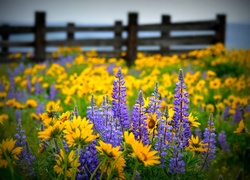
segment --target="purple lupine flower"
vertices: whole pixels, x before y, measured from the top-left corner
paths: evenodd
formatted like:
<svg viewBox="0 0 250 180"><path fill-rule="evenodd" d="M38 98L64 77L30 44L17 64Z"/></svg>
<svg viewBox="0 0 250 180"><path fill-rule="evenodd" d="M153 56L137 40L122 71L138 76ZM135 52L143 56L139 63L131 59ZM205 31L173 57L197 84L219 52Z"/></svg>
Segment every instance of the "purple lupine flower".
<svg viewBox="0 0 250 180"><path fill-rule="evenodd" d="M179 82L176 83L175 93L174 98L175 98L173 103L174 105L174 117L173 115L174 123L174 127L176 131L180 131L180 124L183 129L183 131L181 131L183 138L180 138L181 142L182 140L181 145L183 142L184 147L185 147L189 146L189 142L188 139L189 139L191 135L188 118L189 114L188 112L189 108L188 106L189 102L188 97L188 93L186 90L185 92L186 86L184 83L184 78L182 69L180 69L178 77L179 81Z"/></svg>
<svg viewBox="0 0 250 180"><path fill-rule="evenodd" d="M13 72L15 76L23 73L23 72L25 68L25 66L23 62L21 62L14 70L14 72Z"/></svg>
<svg viewBox="0 0 250 180"><path fill-rule="evenodd" d="M165 162L165 158L167 154L166 150L168 149L166 148L170 148L170 144L172 140L172 131L171 133L172 127L170 121L168 121L169 116L168 113L168 106L166 106L164 113L164 115L165 119L161 118L159 123L158 130L158 141L156 143L156 147L155 149L159 152L161 164L164 169L166 166Z"/></svg>
<svg viewBox="0 0 250 180"><path fill-rule="evenodd" d="M32 88L30 76L28 76L26 77L27 85L27 89L28 93L31 93L32 92Z"/></svg>
<svg viewBox="0 0 250 180"><path fill-rule="evenodd" d="M4 92L5 91L3 82L0 81L0 92Z"/></svg>
<svg viewBox="0 0 250 180"><path fill-rule="evenodd" d="M20 109L16 109L15 112L15 120L17 124L20 118L21 119L22 119L21 110Z"/></svg>
<svg viewBox="0 0 250 180"><path fill-rule="evenodd" d="M230 110L231 108L232 107L228 106L224 109L223 118L225 121L226 121L230 114Z"/></svg>
<svg viewBox="0 0 250 180"><path fill-rule="evenodd" d="M224 131L221 131L218 136L218 141L223 151L228 152L230 151L230 147L226 139L226 135Z"/></svg>
<svg viewBox="0 0 250 180"><path fill-rule="evenodd" d="M250 102L247 107L246 106L245 111L249 113L250 111Z"/></svg>
<svg viewBox="0 0 250 180"><path fill-rule="evenodd" d="M181 151L175 151L176 149L175 145L173 148L174 152L173 150L173 158L170 158L169 168L169 172L172 174L175 174L173 173L179 174L185 172L185 164L184 160L182 160L183 155Z"/></svg>
<svg viewBox="0 0 250 180"><path fill-rule="evenodd" d="M236 107L236 111L234 115L233 114L233 119L231 123L233 124L238 123L242 120L244 111L241 105L240 104L239 102Z"/></svg>
<svg viewBox="0 0 250 180"><path fill-rule="evenodd" d="M36 94L34 95L38 95L42 93L42 89L39 81L37 79L34 86L35 90L34 92Z"/></svg>
<svg viewBox="0 0 250 180"><path fill-rule="evenodd" d="M161 104L160 95L158 91L158 82L156 82L155 85L154 91L151 95L148 107L148 112L153 115L154 114L156 114L156 118L158 121L161 117L162 113L160 109L161 109L161 105L159 104ZM153 131L152 136L152 142L155 137L155 131Z"/></svg>
<svg viewBox="0 0 250 180"><path fill-rule="evenodd" d="M108 96L107 95L105 99L104 97L104 101L102 104L102 109L100 109L101 120L100 121L103 125L101 130L100 131L101 136L103 137L104 141L113 145L113 147L120 146L122 141L122 136L123 134L121 126L119 122L119 119L117 118L114 119L113 112L110 105L109 104Z"/></svg>
<svg viewBox="0 0 250 180"><path fill-rule="evenodd" d="M132 130L134 134L136 140L142 140L142 141L144 145L149 144L148 132L147 127L146 121L147 117L145 113L145 109L144 104L143 94L142 90L140 90L138 96L138 100L137 98L136 103L133 107L132 117L133 129L134 130Z"/></svg>
<svg viewBox="0 0 250 180"><path fill-rule="evenodd" d="M39 103L37 107L36 108L36 114L38 115L43 113L44 112L45 112L44 104Z"/></svg>
<svg viewBox="0 0 250 180"><path fill-rule="evenodd" d="M114 119L118 119L119 123L120 125L121 123L122 130L131 128L130 127L130 123L128 115L128 110L126 102L126 88L125 83L122 72L121 73L121 68L119 67L118 71L115 77L117 78L114 81L113 86L112 99L113 97L112 104L112 109L114 117Z"/></svg>
<svg viewBox="0 0 250 180"><path fill-rule="evenodd" d="M162 114L160 109L161 107L161 100L159 99L160 97L160 95L158 91L158 82L156 82L155 86L154 91L151 96L150 98L148 112L152 114L156 113L156 118L159 119L160 119L161 115Z"/></svg>
<svg viewBox="0 0 250 180"><path fill-rule="evenodd" d="M15 99L20 102L25 103L27 100L28 99L27 94L25 91L17 91L15 94Z"/></svg>
<svg viewBox="0 0 250 180"><path fill-rule="evenodd" d="M94 95L92 94L90 102L90 106L87 107L87 117L94 126L94 129L99 132L102 130L103 126L103 121L101 121L101 119L99 115L99 112L94 100Z"/></svg>
<svg viewBox="0 0 250 180"><path fill-rule="evenodd" d="M184 78L182 69L180 69L179 72L178 78L179 82L176 83L175 93L174 98L175 98L173 103L174 105L174 114L173 118L174 122L173 127L175 132L173 136L174 143L175 143L173 147L173 157L170 158L170 168L169 172L171 173L175 173L177 174L185 171L184 167L185 165L184 161L182 159L181 161L182 155L182 151L185 147L189 146L189 142L188 139L189 139L191 135L188 118L189 115L188 110L188 105L189 101L188 98L188 94L186 90L186 86L184 83Z"/></svg>
<svg viewBox="0 0 250 180"><path fill-rule="evenodd" d="M208 123L207 127L204 132L204 138L203 142L209 144L203 148L208 148L208 150L207 151L202 153L201 156L202 161L203 159L203 163L201 165L201 171L203 168L208 169L211 162L215 157L215 153L216 145L215 147L216 142L215 137L216 137L214 124L213 121L213 114L211 113L208 120Z"/></svg>
<svg viewBox="0 0 250 180"><path fill-rule="evenodd" d="M10 99L15 98L15 86L16 86L13 73L12 74L10 70L10 73L8 70L9 82L10 84L8 92L7 99Z"/></svg>
<svg viewBox="0 0 250 180"><path fill-rule="evenodd" d="M50 87L49 98L51 100L55 100L56 94L57 93L55 87L54 83L53 85L52 83Z"/></svg>
<svg viewBox="0 0 250 180"><path fill-rule="evenodd" d="M93 141L92 143L85 147L85 151L83 152L81 149L79 161L80 165L78 168L79 171L78 171L76 179L79 180L86 179L90 179L91 175L97 167L99 164L99 162L97 156L97 151L95 147L96 145L96 141ZM95 179L99 179L100 174L96 172Z"/></svg>
<svg viewBox="0 0 250 180"><path fill-rule="evenodd" d="M35 176L34 170L34 166L33 165L36 159L35 156L32 155L32 153L29 148L28 145L25 134L25 132L22 128L21 119L19 119L17 125L16 134L14 135L17 140L15 145L18 146L22 147L22 149L21 153L16 156L20 159L17 162L17 164L22 172L23 172L23 175L27 175L26 179L27 178L30 178Z"/></svg>

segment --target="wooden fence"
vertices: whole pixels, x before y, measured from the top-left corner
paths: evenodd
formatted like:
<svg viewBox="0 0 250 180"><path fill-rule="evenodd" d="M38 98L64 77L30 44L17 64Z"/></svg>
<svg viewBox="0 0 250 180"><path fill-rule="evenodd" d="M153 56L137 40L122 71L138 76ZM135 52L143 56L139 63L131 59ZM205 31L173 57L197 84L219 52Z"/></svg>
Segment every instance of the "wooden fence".
<svg viewBox="0 0 250 180"><path fill-rule="evenodd" d="M225 34L226 16L221 14L217 15L215 20L211 20L190 22L171 22L171 17L168 15L162 15L161 23L157 24L150 24L138 25L138 13L128 13L128 22L126 26L120 21L115 21L114 26L77 26L73 23L68 23L66 27L58 26L46 26L46 12L35 12L35 21L34 26L12 26L4 25L0 26L0 35L2 36L2 40L0 40L0 47L2 47L1 57L5 57L9 52L9 47L34 47L35 61L40 62L46 60L46 47L65 46L79 46L84 47L93 46L97 47L108 46L112 46L114 50L106 51L98 51L98 53L106 54L108 56L120 57L123 47L126 47L126 54L125 58L128 64L132 64L136 56L139 46L159 46L158 50L140 50L146 54L152 53L169 54L185 52L193 49L179 49L175 50L170 47L174 45L211 45L220 42L224 44L225 42ZM100 38L76 39L74 35L77 32L111 32L114 34L113 38ZM10 41L9 38L13 34L34 34L34 41ZM67 38L64 40L46 40L46 33L50 33L52 32L63 32L67 33ZM188 35L174 36L170 33L175 31L181 31L188 32L193 31L198 32L205 32L201 35ZM160 32L160 37L139 37L137 34L141 32ZM123 38L123 32L127 32L127 37Z"/></svg>

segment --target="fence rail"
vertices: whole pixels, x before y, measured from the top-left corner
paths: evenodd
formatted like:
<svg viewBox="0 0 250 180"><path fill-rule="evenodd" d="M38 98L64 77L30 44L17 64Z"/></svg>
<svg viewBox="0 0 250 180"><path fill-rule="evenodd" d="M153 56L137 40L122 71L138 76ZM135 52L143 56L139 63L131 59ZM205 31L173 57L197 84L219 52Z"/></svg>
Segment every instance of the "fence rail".
<svg viewBox="0 0 250 180"><path fill-rule="evenodd" d="M0 36L2 36L2 40L0 40L0 47L2 47L1 58L5 57L5 62L9 62L6 58L9 53L9 47L33 47L35 55L34 61L39 62L46 60L46 47L65 46L79 46L86 47L91 46L98 47L109 46L113 47L113 50L100 52L109 56L113 56L117 57L121 56L122 47L126 47L126 54L125 58L128 64L132 64L136 56L139 46L155 46L159 47L159 50L140 50L143 52L148 54L153 53L168 54L185 52L192 49L172 49L171 46L176 45L211 45L220 42L224 44L225 42L225 34L226 16L222 14L217 15L215 20L211 20L192 22L171 22L171 17L168 15L162 15L161 23L157 24L150 24L138 25L138 13L128 13L128 22L126 26L120 21L115 21L114 26L77 26L73 23L68 23L66 27L54 26L46 26L46 12L35 12L35 21L34 26L14 26L4 25L0 26ZM77 39L75 37L75 32L111 32L114 34L112 38L99 38ZM34 41L10 41L9 37L14 34L34 34ZM68 35L65 40L46 40L46 33L55 33L64 32ZM175 31L180 31L189 32L196 31L203 32L205 34L174 36L170 33ZM139 37L137 33L146 31L149 32L160 32L160 37ZM123 32L127 33L126 39L122 36Z"/></svg>

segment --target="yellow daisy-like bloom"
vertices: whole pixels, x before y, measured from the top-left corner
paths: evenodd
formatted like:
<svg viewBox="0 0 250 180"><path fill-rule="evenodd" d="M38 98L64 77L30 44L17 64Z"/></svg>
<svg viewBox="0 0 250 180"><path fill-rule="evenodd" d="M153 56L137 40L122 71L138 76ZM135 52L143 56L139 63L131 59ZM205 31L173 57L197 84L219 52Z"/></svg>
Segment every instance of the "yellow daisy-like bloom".
<svg viewBox="0 0 250 180"><path fill-rule="evenodd" d="M60 149L60 154L55 154L56 158L56 165L54 167L54 171L59 174L64 175L65 171L66 170L66 175L69 179L72 175L73 170L75 170L80 164L75 156L75 151L71 150L69 154L70 155L66 155L62 149ZM65 168L65 163L67 163L67 170Z"/></svg>
<svg viewBox="0 0 250 180"><path fill-rule="evenodd" d="M97 136L92 134L93 132L93 128L92 130L93 124L91 124L88 122L90 121L85 118L81 119L81 118L79 115L78 117L74 116L73 121L66 121L65 124L65 131L64 129L65 136L64 136L67 141L67 144L70 146L85 145L97 138Z"/></svg>
<svg viewBox="0 0 250 180"><path fill-rule="evenodd" d="M200 125L200 123L195 121L199 119L198 118L193 116L191 112L188 117L188 121L189 121L190 128L193 127L199 127Z"/></svg>
<svg viewBox="0 0 250 180"><path fill-rule="evenodd" d="M17 101L15 101L13 105L13 108L18 109L24 109L25 107L26 106Z"/></svg>
<svg viewBox="0 0 250 180"><path fill-rule="evenodd" d="M59 121L63 123L64 122L69 120L71 114L70 111L68 111L64 113L59 117Z"/></svg>
<svg viewBox="0 0 250 180"><path fill-rule="evenodd" d="M221 84L221 82L219 78L217 78L209 82L209 87L212 89L216 89L220 88Z"/></svg>
<svg viewBox="0 0 250 180"><path fill-rule="evenodd" d="M4 99L7 95L7 93L5 92L0 92L0 99Z"/></svg>
<svg viewBox="0 0 250 180"><path fill-rule="evenodd" d="M30 117L34 120L40 120L40 116L33 112L30 114Z"/></svg>
<svg viewBox="0 0 250 180"><path fill-rule="evenodd" d="M209 80L210 80L217 76L216 73L210 70L208 70L206 74L206 79Z"/></svg>
<svg viewBox="0 0 250 180"><path fill-rule="evenodd" d="M210 113L213 113L214 111L214 105L212 104L207 104L206 107L206 111Z"/></svg>
<svg viewBox="0 0 250 180"><path fill-rule="evenodd" d="M242 119L239 123L239 124L238 128L233 132L235 133L241 133L245 131L245 128L243 120Z"/></svg>
<svg viewBox="0 0 250 180"><path fill-rule="evenodd" d="M159 120L157 120L156 115L156 113L152 114L150 113L147 117L146 124L147 122L147 127L149 134L153 133L157 126L157 124Z"/></svg>
<svg viewBox="0 0 250 180"><path fill-rule="evenodd" d="M56 124L52 126L48 126L47 128L40 132L37 133L40 135L37 137L45 140L48 139L55 138L59 137L62 133L63 129L65 125L64 123L62 124L59 122L56 123Z"/></svg>
<svg viewBox="0 0 250 180"><path fill-rule="evenodd" d="M58 105L60 105L60 101L54 102L55 101L50 101L46 106L46 110L48 114L55 112L58 112L60 110L60 106Z"/></svg>
<svg viewBox="0 0 250 180"><path fill-rule="evenodd" d="M9 116L6 114L1 114L0 117L0 124L3 124L4 122L4 121L8 120Z"/></svg>
<svg viewBox="0 0 250 180"><path fill-rule="evenodd" d="M113 147L112 148L112 144L107 144L100 140L99 142L99 146L96 146L96 149L101 153L99 154L107 158L107 160L104 166L101 166L101 168L103 171L107 171L108 175L109 174L111 170L111 166L115 160L116 162L114 165L114 166L118 173L118 175L117 175L119 179L125 179L124 172L123 173L123 168L125 165L125 160L123 156L121 156L122 151L119 151L120 147L121 146ZM106 169L103 168L107 167L106 168ZM120 159L117 159L118 158Z"/></svg>
<svg viewBox="0 0 250 180"><path fill-rule="evenodd" d="M6 139L8 140L2 140L2 143L0 145L0 168L3 167L7 167L8 164L8 160L7 159L11 160L12 162L18 160L18 159L17 155L21 153L22 149L22 147L15 147L16 140L10 139Z"/></svg>
<svg viewBox="0 0 250 180"><path fill-rule="evenodd" d="M156 155L159 152L157 151L150 151L151 147L151 145L146 145L144 146L142 142L137 142L136 140L137 143L132 144L133 154L140 162L144 163L145 166L150 166L156 164L160 164L160 157Z"/></svg>
<svg viewBox="0 0 250 180"><path fill-rule="evenodd" d="M127 131L125 131L124 134L123 138L124 136L125 148L126 149L128 153L132 153L133 152L132 145L138 142L136 140L133 133L131 131L130 133Z"/></svg>
<svg viewBox="0 0 250 180"><path fill-rule="evenodd" d="M27 107L34 108L38 106L37 102L36 101L32 99L28 99L25 104L26 106Z"/></svg>
<svg viewBox="0 0 250 180"><path fill-rule="evenodd" d="M203 141L200 141L198 136L194 137L193 134L189 140L189 146L185 149L197 152L205 152L209 149L207 148L205 148L203 147L208 145L206 142L204 145Z"/></svg>
<svg viewBox="0 0 250 180"><path fill-rule="evenodd" d="M195 95L193 100L193 104L196 105L200 104L200 102L201 104L204 99L204 97L199 95Z"/></svg>

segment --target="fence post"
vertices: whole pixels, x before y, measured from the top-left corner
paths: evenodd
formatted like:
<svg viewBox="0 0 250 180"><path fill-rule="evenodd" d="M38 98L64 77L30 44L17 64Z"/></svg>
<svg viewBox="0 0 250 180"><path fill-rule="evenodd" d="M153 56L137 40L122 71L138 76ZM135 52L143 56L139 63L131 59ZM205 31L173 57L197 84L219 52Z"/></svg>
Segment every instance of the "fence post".
<svg viewBox="0 0 250 180"><path fill-rule="evenodd" d="M67 40L70 40L68 41L73 40L74 40L74 31L71 29L74 28L75 24L74 26L74 23L70 22L71 23L67 23L67 30L68 28L67 35Z"/></svg>
<svg viewBox="0 0 250 180"><path fill-rule="evenodd" d="M114 47L115 55L118 59L119 58L121 57L122 43L122 30L123 32L122 25L122 21L115 21L114 34L115 42Z"/></svg>
<svg viewBox="0 0 250 180"><path fill-rule="evenodd" d="M8 47L2 47L2 53L4 57L7 57L9 52L9 51ZM4 41L8 41L9 39L9 34L7 33L3 33L2 36L2 40ZM5 26L6 28L10 25L3 25L3 29Z"/></svg>
<svg viewBox="0 0 250 180"><path fill-rule="evenodd" d="M162 19L161 23L163 27L166 27L166 28L163 29L161 33L161 39L164 40L168 39L170 36L170 32L168 28L167 27L167 26L171 24L171 17L168 15L162 15ZM169 54L170 50L169 46L164 46L166 45L162 44L161 47L160 51L162 52L160 53L164 55Z"/></svg>
<svg viewBox="0 0 250 180"><path fill-rule="evenodd" d="M35 60L38 62L44 61L46 57L45 44L45 33L46 17L46 13L44 12L36 12L35 15Z"/></svg>
<svg viewBox="0 0 250 180"><path fill-rule="evenodd" d="M222 14L218 14L216 17L217 22L218 24L217 23L216 36L216 42L220 42L224 44L225 45L226 25L226 15Z"/></svg>
<svg viewBox="0 0 250 180"><path fill-rule="evenodd" d="M138 20L138 14L136 13L129 13L128 16L128 27L127 48L126 59L127 63L129 66L133 64L135 59L136 59L137 51L137 34L138 28L137 30Z"/></svg>

